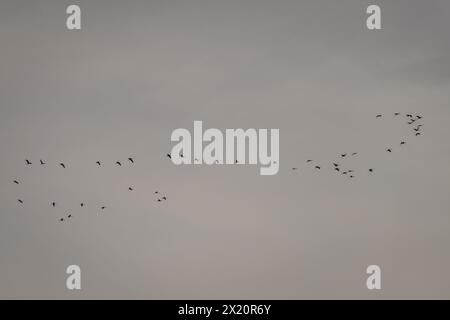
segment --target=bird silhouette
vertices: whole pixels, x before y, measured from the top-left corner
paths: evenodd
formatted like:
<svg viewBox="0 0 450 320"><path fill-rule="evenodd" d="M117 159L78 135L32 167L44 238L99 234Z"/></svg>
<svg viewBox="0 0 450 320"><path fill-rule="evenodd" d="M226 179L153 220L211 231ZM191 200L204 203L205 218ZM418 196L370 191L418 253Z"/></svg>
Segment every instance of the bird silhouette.
<svg viewBox="0 0 450 320"><path fill-rule="evenodd" d="M405 115L410 118L414 117L410 114Z"/></svg>
<svg viewBox="0 0 450 320"><path fill-rule="evenodd" d="M116 163L118 166L122 166L121 162L117 161Z"/></svg>
<svg viewBox="0 0 450 320"><path fill-rule="evenodd" d="M370 170L368 171L372 173L373 171L373 169L368 169Z"/></svg>
<svg viewBox="0 0 450 320"><path fill-rule="evenodd" d="M52 206L55 207L56 205L55 201L54 203L53 201Z"/></svg>
<svg viewBox="0 0 450 320"><path fill-rule="evenodd" d="M155 191L154 194L159 194L159 191Z"/></svg>
<svg viewBox="0 0 450 320"><path fill-rule="evenodd" d="M322 168L319 166L315 166L316 169L320 170Z"/></svg>
<svg viewBox="0 0 450 320"><path fill-rule="evenodd" d="M340 172L340 168L339 167L335 167L334 170Z"/></svg>
<svg viewBox="0 0 450 320"><path fill-rule="evenodd" d="M130 190L128 191L133 191L133 188L131 187L127 188Z"/></svg>
<svg viewBox="0 0 450 320"><path fill-rule="evenodd" d="M341 154L342 159L343 158L347 156L347 154Z"/></svg>
<svg viewBox="0 0 450 320"><path fill-rule="evenodd" d="M19 199L18 198L18 202L22 204L24 203L23 200Z"/></svg>
<svg viewBox="0 0 450 320"><path fill-rule="evenodd" d="M418 115L415 117L419 120L423 118L424 117Z"/></svg>
<svg viewBox="0 0 450 320"><path fill-rule="evenodd" d="M294 170L294 171L299 169L297 167L293 167L292 170Z"/></svg>
<svg viewBox="0 0 450 320"><path fill-rule="evenodd" d="M101 166L101 162L99 161L98 161L95 163L99 166Z"/></svg>
<svg viewBox="0 0 450 320"><path fill-rule="evenodd" d="M161 198L164 200L167 200L167 197L165 196Z"/></svg>
<svg viewBox="0 0 450 320"><path fill-rule="evenodd" d="M13 181L13 182L18 185L20 183L16 180Z"/></svg>
<svg viewBox="0 0 450 320"><path fill-rule="evenodd" d="M60 166L65 169L66 167L64 163L60 163Z"/></svg>
<svg viewBox="0 0 450 320"><path fill-rule="evenodd" d="M309 163L313 161L314 160L308 160L305 162Z"/></svg>
<svg viewBox="0 0 450 320"><path fill-rule="evenodd" d="M62 222L65 220L62 218L59 220Z"/></svg>
<svg viewBox="0 0 450 320"><path fill-rule="evenodd" d="M170 159L171 159L171 154L167 154L166 156Z"/></svg>
<svg viewBox="0 0 450 320"><path fill-rule="evenodd" d="M27 165L32 165L32 162L28 161L30 160L25 160Z"/></svg>
<svg viewBox="0 0 450 320"><path fill-rule="evenodd" d="M81 203L80 206L83 207L84 207L84 203Z"/></svg>
<svg viewBox="0 0 450 320"><path fill-rule="evenodd" d="M68 218L71 218L73 216L70 214L69 213Z"/></svg>
<svg viewBox="0 0 450 320"><path fill-rule="evenodd" d="M393 151L390 149L386 149L388 150L386 151L391 153Z"/></svg>
<svg viewBox="0 0 450 320"><path fill-rule="evenodd" d="M395 115L396 116L397 116L401 114L397 112L393 114Z"/></svg>
<svg viewBox="0 0 450 320"><path fill-rule="evenodd" d="M334 163L332 164L336 167L340 166L338 165L340 164Z"/></svg>
<svg viewBox="0 0 450 320"><path fill-rule="evenodd" d="M421 129L419 128L414 128L413 130L417 132Z"/></svg>
<svg viewBox="0 0 450 320"><path fill-rule="evenodd" d="M380 114L375 117L377 118L381 118L383 116Z"/></svg>
<svg viewBox="0 0 450 320"><path fill-rule="evenodd" d="M134 159L130 157L130 158L127 159L132 163L134 163Z"/></svg>
<svg viewBox="0 0 450 320"><path fill-rule="evenodd" d="M43 165L45 165L45 162L42 160L40 160L40 164Z"/></svg>
<svg viewBox="0 0 450 320"><path fill-rule="evenodd" d="M356 152L352 153L352 156L354 156L358 154L359 153Z"/></svg>
<svg viewBox="0 0 450 320"><path fill-rule="evenodd" d="M417 136L421 135L420 131L419 133L418 131L415 135Z"/></svg>
<svg viewBox="0 0 450 320"><path fill-rule="evenodd" d="M106 206L102 206L101 209L104 210L106 209Z"/></svg>
<svg viewBox="0 0 450 320"><path fill-rule="evenodd" d="M350 175L350 178L354 178L354 176L352 175Z"/></svg>
<svg viewBox="0 0 450 320"><path fill-rule="evenodd" d="M159 199L156 201L160 202L163 200Z"/></svg>

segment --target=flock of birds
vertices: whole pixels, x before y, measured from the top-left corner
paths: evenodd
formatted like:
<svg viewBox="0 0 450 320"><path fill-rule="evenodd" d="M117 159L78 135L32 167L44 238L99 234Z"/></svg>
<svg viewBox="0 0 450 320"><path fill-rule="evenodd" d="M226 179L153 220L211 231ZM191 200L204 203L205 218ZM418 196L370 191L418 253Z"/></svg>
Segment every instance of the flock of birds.
<svg viewBox="0 0 450 320"><path fill-rule="evenodd" d="M359 152L346 153L338 154L338 160L331 161L330 165L330 169L337 173L347 177L351 179L355 178L355 170L353 169L344 168L339 162L348 158L357 156ZM420 115L406 114L407 123L412 129L413 135L417 137L422 135L422 130L423 124L419 122L424 118ZM315 163L313 159L308 159L305 163L312 165L314 169L318 170L322 170L323 168L322 164ZM393 147L388 147L386 150L387 153L393 153ZM398 146L402 146L406 145L406 141L400 141ZM374 171L374 168L368 168L367 170L371 175ZM378 114L375 118L379 119L383 118L383 114ZM401 114L398 112L394 113L394 117L399 117ZM292 170L295 171L300 169L297 167L293 167Z"/></svg>
<svg viewBox="0 0 450 320"><path fill-rule="evenodd" d="M160 191L156 191L153 193L157 196L156 201L159 202L167 201L167 196L160 193ZM73 217L73 215L69 213L63 217L58 220L61 222L67 221ZM57 165L64 169L68 169L65 163L62 162ZM130 157L127 160L132 166L135 162L134 158ZM33 164L29 159L25 159L26 166L32 166ZM123 163L125 162L117 161L115 163L116 166L121 167L125 164ZM39 163L42 167L48 164L40 158ZM49 204L53 208L57 208L57 203L54 201ZM19 197L18 203L22 205L24 204L24 200ZM96 164L98 167L102 167L102 162L97 160ZM22 183L17 179L12 182L17 185L19 185ZM127 187L129 192L134 191L134 186ZM86 203L82 202L79 206L82 208L86 207ZM103 205L100 208L102 211L107 209L107 207Z"/></svg>

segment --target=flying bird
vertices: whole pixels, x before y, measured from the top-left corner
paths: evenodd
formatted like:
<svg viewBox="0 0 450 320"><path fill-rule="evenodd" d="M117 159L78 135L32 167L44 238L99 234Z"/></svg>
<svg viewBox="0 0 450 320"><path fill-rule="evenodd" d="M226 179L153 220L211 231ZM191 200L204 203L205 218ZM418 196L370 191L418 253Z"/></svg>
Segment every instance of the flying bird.
<svg viewBox="0 0 450 320"><path fill-rule="evenodd" d="M292 170L298 170L298 168L297 167L293 167Z"/></svg>
<svg viewBox="0 0 450 320"><path fill-rule="evenodd" d="M60 166L65 169L66 167L64 163L60 163Z"/></svg>
<svg viewBox="0 0 450 320"><path fill-rule="evenodd" d="M118 166L122 166L121 162L117 161L116 163Z"/></svg>
<svg viewBox="0 0 450 320"><path fill-rule="evenodd" d="M399 144L401 145L405 145L407 143L403 141Z"/></svg>
<svg viewBox="0 0 450 320"><path fill-rule="evenodd" d="M386 151L391 153L393 151L390 149L386 149L388 150Z"/></svg>
<svg viewBox="0 0 450 320"><path fill-rule="evenodd" d="M419 133L418 131L415 135L417 136L421 135L420 131Z"/></svg>
<svg viewBox="0 0 450 320"><path fill-rule="evenodd" d="M377 118L381 118L383 116L380 114L375 117Z"/></svg>
<svg viewBox="0 0 450 320"><path fill-rule="evenodd" d="M410 118L412 118L412 115L410 114L405 115Z"/></svg>
<svg viewBox="0 0 450 320"><path fill-rule="evenodd" d="M59 220L62 222L65 220L62 218Z"/></svg>
<svg viewBox="0 0 450 320"><path fill-rule="evenodd" d="M84 207L84 203L81 203L80 206L83 207Z"/></svg>
<svg viewBox="0 0 450 320"><path fill-rule="evenodd" d="M343 158L347 156L347 154L341 154L342 159Z"/></svg>
<svg viewBox="0 0 450 320"><path fill-rule="evenodd" d="M161 202L161 199L156 200L159 202Z"/></svg>
<svg viewBox="0 0 450 320"><path fill-rule="evenodd" d="M356 152L352 153L352 156L354 156L358 154L359 153Z"/></svg>
<svg viewBox="0 0 450 320"><path fill-rule="evenodd" d="M104 210L106 209L106 206L102 206L101 209Z"/></svg>
<svg viewBox="0 0 450 320"><path fill-rule="evenodd" d="M368 171L372 173L373 171L373 169L368 169L370 170Z"/></svg>
<svg viewBox="0 0 450 320"><path fill-rule="evenodd" d="M71 218L73 216L70 214L69 213L68 218Z"/></svg>
<svg viewBox="0 0 450 320"><path fill-rule="evenodd" d="M340 172L340 168L339 167L335 167L334 170Z"/></svg>
<svg viewBox="0 0 450 320"><path fill-rule="evenodd" d="M55 201L54 203L53 201L52 206L55 207L56 205Z"/></svg>
<svg viewBox="0 0 450 320"><path fill-rule="evenodd" d="M43 165L47 164L42 160L40 160L40 164Z"/></svg>
<svg viewBox="0 0 450 320"><path fill-rule="evenodd" d="M305 162L309 163L313 161L314 160L308 160Z"/></svg>
<svg viewBox="0 0 450 320"><path fill-rule="evenodd" d="M127 159L132 163L134 163L134 159L130 157L130 158Z"/></svg>
<svg viewBox="0 0 450 320"><path fill-rule="evenodd" d="M164 200L167 200L166 196L165 196L161 198Z"/></svg>
<svg viewBox="0 0 450 320"><path fill-rule="evenodd" d="M20 199L18 199L18 202L22 204L25 203Z"/></svg>
<svg viewBox="0 0 450 320"><path fill-rule="evenodd" d="M95 163L99 166L101 166L101 162L99 161L98 161Z"/></svg>
<svg viewBox="0 0 450 320"><path fill-rule="evenodd" d="M159 191L155 191L154 194L159 194Z"/></svg>
<svg viewBox="0 0 450 320"><path fill-rule="evenodd" d="M25 160L27 165L32 165L32 164L29 160Z"/></svg>
<svg viewBox="0 0 450 320"><path fill-rule="evenodd" d="M332 164L336 167L340 166L338 165L340 164L334 163Z"/></svg>
<svg viewBox="0 0 450 320"><path fill-rule="evenodd" d="M396 116L397 116L401 114L397 112L393 114L395 115Z"/></svg>
<svg viewBox="0 0 450 320"><path fill-rule="evenodd" d="M166 156L171 159L171 154L167 154Z"/></svg>
<svg viewBox="0 0 450 320"><path fill-rule="evenodd" d="M13 181L13 182L18 185L20 183L16 180Z"/></svg>
<svg viewBox="0 0 450 320"><path fill-rule="evenodd" d="M131 187L127 188L130 190L128 191L133 191L133 188Z"/></svg>
<svg viewBox="0 0 450 320"><path fill-rule="evenodd" d="M322 168L319 166L315 166L316 169L320 170Z"/></svg>

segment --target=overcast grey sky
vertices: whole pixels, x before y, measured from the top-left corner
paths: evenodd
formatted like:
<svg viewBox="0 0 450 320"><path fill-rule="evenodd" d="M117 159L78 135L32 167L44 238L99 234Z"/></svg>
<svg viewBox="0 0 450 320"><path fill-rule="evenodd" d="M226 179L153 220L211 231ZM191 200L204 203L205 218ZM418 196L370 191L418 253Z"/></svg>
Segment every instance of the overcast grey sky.
<svg viewBox="0 0 450 320"><path fill-rule="evenodd" d="M450 298L450 144L450 2L446 0L342 1L259 0L37 1L14 0L0 2L0 298L101 298L152 299L243 298L264 299L348 298ZM206 128L280 128L280 172L275 176L260 176L257 166L175 166L164 156L171 148L170 135L175 128L192 128L194 120L202 120ZM345 165L355 170L355 180L333 174L330 163L342 152L360 153ZM82 31L67 31L65 10L70 3L82 5ZM65 287L67 265L78 264L82 270L82 291L70 293ZM382 7L382 30L370 31L365 27L366 7L374 2ZM382 292L367 291L365 267L373 264L382 267ZM414 137L404 118L394 119L393 112L423 114L423 136ZM131 156L137 160L134 166L115 167L114 162ZM161 204L156 202L155 189L165 193L170 200ZM304 162L313 158L324 170L311 170ZM58 220L70 212L75 217L67 224ZM33 166L26 168L24 159L33 160ZM59 161L67 163L67 170L58 167ZM381 121L374 118L379 113L386 115ZM103 162L102 168L95 167L97 159ZM42 157L48 165L36 165Z"/></svg>

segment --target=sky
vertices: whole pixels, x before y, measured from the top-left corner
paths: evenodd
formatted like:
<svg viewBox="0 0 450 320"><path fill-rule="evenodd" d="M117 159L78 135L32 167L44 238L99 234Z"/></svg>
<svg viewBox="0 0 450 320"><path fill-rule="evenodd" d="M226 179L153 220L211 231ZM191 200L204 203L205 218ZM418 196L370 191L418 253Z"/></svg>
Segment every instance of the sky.
<svg viewBox="0 0 450 320"><path fill-rule="evenodd" d="M17 0L0 2L0 299L442 299L450 299L450 197L450 125L450 2L445 0L343 1L204 0L96 1ZM275 176L260 176L258 166L175 166L165 155L172 149L171 134L177 128L193 129L194 120L202 120L204 128L263 128L280 130L280 171ZM78 3L82 12L82 30L70 31L66 28L66 6ZM66 290L66 267L79 264L82 274L82 290ZM380 4L382 30L366 29L366 8L371 4ZM368 291L366 267L378 264L382 271L382 290ZM407 124L406 113L423 115L422 135L417 138ZM332 161L355 170L354 180L333 172ZM359 153L345 161L339 158L340 153ZM169 199L159 204L155 190ZM323 168L319 171L306 162L307 158ZM25 158L33 161L33 166L25 166ZM136 160L134 166L126 160L131 156ZM74 217L60 223L69 213Z"/></svg>

